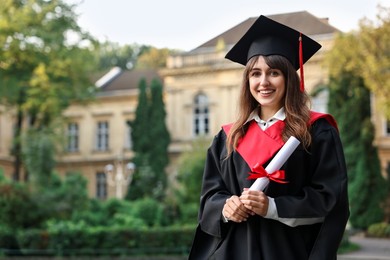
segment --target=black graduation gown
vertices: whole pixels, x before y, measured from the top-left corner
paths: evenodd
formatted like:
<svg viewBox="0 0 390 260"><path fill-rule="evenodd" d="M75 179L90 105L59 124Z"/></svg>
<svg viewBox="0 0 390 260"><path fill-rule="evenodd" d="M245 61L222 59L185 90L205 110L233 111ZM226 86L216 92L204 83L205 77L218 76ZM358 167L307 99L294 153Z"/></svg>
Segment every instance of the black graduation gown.
<svg viewBox="0 0 390 260"><path fill-rule="evenodd" d="M279 217L286 218L325 218L322 223L292 227L275 220L267 219L257 215L249 217L247 221L240 223L230 222L226 223L222 221L221 215L226 199L233 195L240 196L244 188L249 188L254 181L247 179L250 168L239 153L235 152L226 160L226 133L222 130L216 135L211 146L208 150L202 185L199 220L190 254L188 259L224 259L243 260L247 259L268 260L302 260L306 259L315 260L327 260L336 259L338 247L342 238L349 215L349 210L347 190L347 174L343 152L337 129L324 119L319 119L312 124L312 145L306 150L300 145L283 166L288 183L283 184L271 181L265 191L267 195L274 198Z"/></svg>

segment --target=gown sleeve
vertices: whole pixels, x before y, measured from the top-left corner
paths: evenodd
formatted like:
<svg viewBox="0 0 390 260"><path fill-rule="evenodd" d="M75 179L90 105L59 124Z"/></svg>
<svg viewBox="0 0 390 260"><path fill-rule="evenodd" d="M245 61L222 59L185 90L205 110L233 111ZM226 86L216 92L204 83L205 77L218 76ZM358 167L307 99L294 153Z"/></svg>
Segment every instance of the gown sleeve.
<svg viewBox="0 0 390 260"><path fill-rule="evenodd" d="M226 136L221 130L213 141L207 152L207 154L205 166L202 183L203 183L201 192L199 213L198 217L200 228L206 233L215 237L222 237L222 227L224 224L222 220L222 210L226 200L228 198L232 195L229 191L221 175L221 168L220 160L223 160L223 152L225 149L225 144Z"/></svg>

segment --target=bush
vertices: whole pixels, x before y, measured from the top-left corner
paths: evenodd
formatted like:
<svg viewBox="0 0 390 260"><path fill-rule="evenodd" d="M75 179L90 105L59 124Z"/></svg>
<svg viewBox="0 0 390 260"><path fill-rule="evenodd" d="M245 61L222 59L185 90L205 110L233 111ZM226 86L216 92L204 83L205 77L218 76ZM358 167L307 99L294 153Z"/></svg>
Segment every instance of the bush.
<svg viewBox="0 0 390 260"><path fill-rule="evenodd" d="M18 233L17 239L24 255L89 255L93 256L106 255L187 255L192 242L195 226L188 226L162 227L147 229L136 229L105 227L93 227L83 228L74 226L68 228L58 229L49 231L35 230L28 230Z"/></svg>
<svg viewBox="0 0 390 260"><path fill-rule="evenodd" d="M381 222L382 223L371 224L367 230L367 235L371 237L386 238L390 238L390 227L389 223Z"/></svg>
<svg viewBox="0 0 390 260"><path fill-rule="evenodd" d="M72 172L66 175L66 176L63 180L56 174L52 174L48 186L43 189L39 189L31 194L32 199L39 205L39 209L45 217L46 219L50 219L54 218L59 219L69 220L75 212L80 211L88 210L90 202L87 193L87 180L79 173ZM37 228L41 228L38 225Z"/></svg>
<svg viewBox="0 0 390 260"><path fill-rule="evenodd" d="M4 226L9 228L15 230L19 228L28 228L33 227L37 223L41 223L42 217L38 209L37 211L39 205L34 201L32 199L26 185L17 183L9 182L0 182L0 223Z"/></svg>
<svg viewBox="0 0 390 260"><path fill-rule="evenodd" d="M132 203L133 209L132 213L135 218L142 219L149 227L156 226L161 226L164 221L164 210L163 205L156 200L155 200L151 198L146 198L138 200L137 200Z"/></svg>
<svg viewBox="0 0 390 260"><path fill-rule="evenodd" d="M4 254L7 255L9 254L18 255L20 254L20 251L18 243L15 234L12 230L7 227L3 226L0 226L0 256Z"/></svg>
<svg viewBox="0 0 390 260"><path fill-rule="evenodd" d="M181 215L180 219L181 223L186 223L193 224L197 223L198 212L199 208L199 203L187 203L189 204L181 205L180 207L180 211Z"/></svg>

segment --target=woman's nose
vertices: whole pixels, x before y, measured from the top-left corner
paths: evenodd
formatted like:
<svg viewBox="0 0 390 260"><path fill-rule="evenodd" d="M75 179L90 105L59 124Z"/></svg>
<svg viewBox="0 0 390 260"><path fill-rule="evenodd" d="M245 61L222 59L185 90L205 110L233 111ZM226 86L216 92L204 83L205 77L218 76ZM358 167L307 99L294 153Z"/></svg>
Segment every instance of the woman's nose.
<svg viewBox="0 0 390 260"><path fill-rule="evenodd" d="M263 86L268 86L270 84L268 79L267 76L266 77L265 75L261 77L260 80L260 85Z"/></svg>

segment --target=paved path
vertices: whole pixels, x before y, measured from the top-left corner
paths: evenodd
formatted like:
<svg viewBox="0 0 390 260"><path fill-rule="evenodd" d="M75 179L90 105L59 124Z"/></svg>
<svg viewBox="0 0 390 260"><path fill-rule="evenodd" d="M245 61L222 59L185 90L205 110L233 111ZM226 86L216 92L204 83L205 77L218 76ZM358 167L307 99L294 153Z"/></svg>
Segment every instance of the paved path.
<svg viewBox="0 0 390 260"><path fill-rule="evenodd" d="M367 238L362 236L354 236L350 237L350 241L359 245L360 249L357 251L346 254L339 255L338 260L390 260L390 239Z"/></svg>

